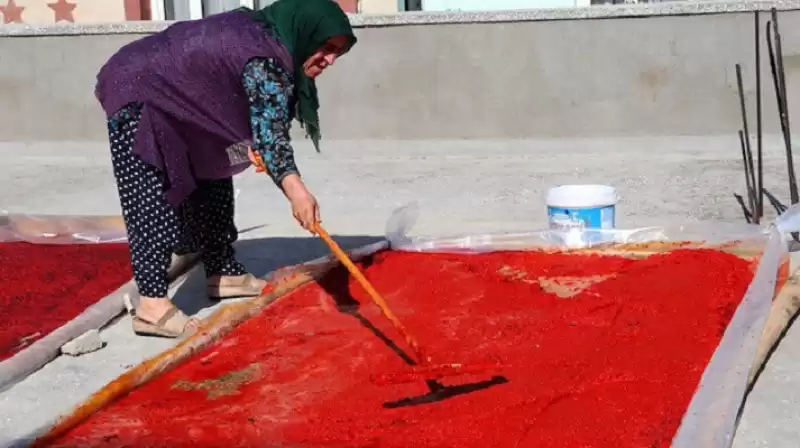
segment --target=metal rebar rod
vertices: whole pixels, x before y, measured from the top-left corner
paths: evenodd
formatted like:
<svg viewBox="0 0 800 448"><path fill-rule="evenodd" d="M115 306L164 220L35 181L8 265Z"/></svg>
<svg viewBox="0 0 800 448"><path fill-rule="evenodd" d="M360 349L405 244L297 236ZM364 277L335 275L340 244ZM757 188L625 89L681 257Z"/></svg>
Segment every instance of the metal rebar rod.
<svg viewBox="0 0 800 448"><path fill-rule="evenodd" d="M751 181L752 173L752 151L750 146L750 142L747 118L746 107L743 84L741 64L736 64L735 68L736 70L737 84L739 96L743 128L739 131L740 141L742 145L745 172L747 183L747 193L748 201L751 212L755 210L755 200L756 200Z"/></svg>
<svg viewBox="0 0 800 448"><path fill-rule="evenodd" d="M752 188L750 170L750 166L748 162L747 147L744 134L742 130L739 130L738 133L740 144L744 169L746 185L746 189L749 207L748 210L751 215L754 213L754 198L751 192ZM752 221L749 218L748 223Z"/></svg>
<svg viewBox="0 0 800 448"><path fill-rule="evenodd" d="M778 96L780 117L786 150L787 165L791 203L794 204L800 202L796 177L793 160L791 141L791 133L785 77L785 71L783 63L783 58L781 38L780 34L776 8L772 8L771 12L772 16L772 24L774 35L774 47L777 79L778 88L780 92Z"/></svg>
<svg viewBox="0 0 800 448"><path fill-rule="evenodd" d="M777 213L780 214L784 212L787 208L787 206L783 205L773 194L766 189L765 188L764 192L766 196L772 205L776 210Z"/></svg>
<svg viewBox="0 0 800 448"><path fill-rule="evenodd" d="M760 14L757 9L754 14L755 67L756 89L756 119L757 151L758 162L757 171L757 206L754 212L756 219L756 223L760 223L764 212L763 207L764 203L763 184L763 143L762 108L762 93L761 70L760 35Z"/></svg>
<svg viewBox="0 0 800 448"><path fill-rule="evenodd" d="M752 218L751 214L746 205L742 196L738 194L734 193L734 196L736 200L739 204L745 217L746 222L748 223L752 223Z"/></svg>

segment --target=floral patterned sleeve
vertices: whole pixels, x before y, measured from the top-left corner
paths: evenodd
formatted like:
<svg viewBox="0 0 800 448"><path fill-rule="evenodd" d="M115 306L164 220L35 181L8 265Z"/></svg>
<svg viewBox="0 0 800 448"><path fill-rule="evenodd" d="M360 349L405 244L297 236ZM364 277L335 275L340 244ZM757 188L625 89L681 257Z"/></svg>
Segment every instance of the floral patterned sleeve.
<svg viewBox="0 0 800 448"><path fill-rule="evenodd" d="M245 67L243 75L243 82L250 106L250 124L253 135L253 150L260 155L266 166L269 175L277 185L289 174L299 174L294 158L293 149L290 143L290 129L291 123L290 100L294 87L291 75L276 64L275 60L258 58L250 61Z"/></svg>

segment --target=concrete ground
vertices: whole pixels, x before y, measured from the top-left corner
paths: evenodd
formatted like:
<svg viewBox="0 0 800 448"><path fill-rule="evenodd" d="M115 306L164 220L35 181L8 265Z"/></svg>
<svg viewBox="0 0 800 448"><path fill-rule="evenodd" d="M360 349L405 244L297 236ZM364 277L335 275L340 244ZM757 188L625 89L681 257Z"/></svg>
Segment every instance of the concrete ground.
<svg viewBox="0 0 800 448"><path fill-rule="evenodd" d="M677 225L687 222L742 222L741 213L731 193L744 191L736 135L716 138L491 141L323 141L323 154L315 154L306 143L297 144L298 163L310 187L320 200L324 225L346 246L355 246L377 240L384 234L386 220L395 207L417 200L423 212L414 233L430 235L535 230L545 227L543 195L548 187L562 183L595 182L617 186L621 196L618 226ZM42 143L26 145L0 142L0 208L16 213L99 214L118 213L118 201L103 143ZM9 446L40 428L134 365L172 345L171 341L133 337L128 318L122 318L101 332L108 346L99 351L79 358L61 357L0 396L0 446ZM239 195L237 219L241 229L259 226L243 235L238 249L243 262L259 275L279 266L310 259L326 253L322 243L303 234L290 217L287 204L275 187L262 175L247 173L236 179ZM739 447L796 447L800 432L800 328L794 326L775 353L748 400L734 446ZM203 300L203 277L196 272L177 290L176 301L188 312L210 313L212 306ZM767 139L766 185L782 198L788 197L780 148L772 138Z"/></svg>

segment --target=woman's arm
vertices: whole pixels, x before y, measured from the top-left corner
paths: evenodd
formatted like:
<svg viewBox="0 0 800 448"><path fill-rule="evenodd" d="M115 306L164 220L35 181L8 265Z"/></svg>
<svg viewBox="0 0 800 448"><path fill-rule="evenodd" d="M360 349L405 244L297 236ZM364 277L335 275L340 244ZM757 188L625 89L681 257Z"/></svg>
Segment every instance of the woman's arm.
<svg viewBox="0 0 800 448"><path fill-rule="evenodd" d="M320 222L319 209L316 199L307 189L300 177L294 158L293 149L290 142L291 113L291 97L294 87L291 76L271 59L254 59L246 65L243 75L243 84L250 106L250 124L253 136L253 149L264 163L267 173L282 190L291 203L293 216L306 229L315 234L315 224Z"/></svg>
<svg viewBox="0 0 800 448"><path fill-rule="evenodd" d="M287 176L299 173L295 163L293 151L290 141L291 116L290 111L290 97L294 88L291 76L270 59L253 59L245 67L243 75L243 83L250 107L250 124L253 135L253 149L263 160L267 169L267 173L279 187Z"/></svg>

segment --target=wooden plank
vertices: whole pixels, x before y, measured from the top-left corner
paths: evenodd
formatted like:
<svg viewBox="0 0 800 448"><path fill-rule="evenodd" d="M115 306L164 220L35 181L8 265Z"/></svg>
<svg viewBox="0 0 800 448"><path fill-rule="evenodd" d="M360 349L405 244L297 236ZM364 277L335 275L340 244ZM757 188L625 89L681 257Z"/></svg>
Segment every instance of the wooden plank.
<svg viewBox="0 0 800 448"><path fill-rule="evenodd" d="M775 298L757 349L756 357L748 378L748 389L752 387L766 364L788 329L797 316L800 309L800 273L796 272L793 276L789 278Z"/></svg>

